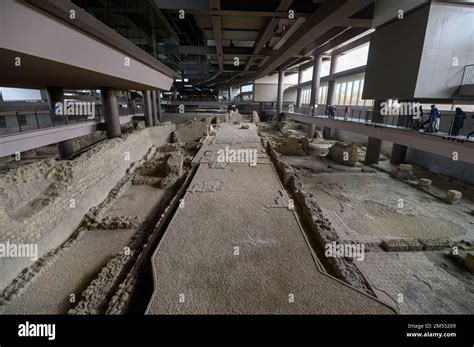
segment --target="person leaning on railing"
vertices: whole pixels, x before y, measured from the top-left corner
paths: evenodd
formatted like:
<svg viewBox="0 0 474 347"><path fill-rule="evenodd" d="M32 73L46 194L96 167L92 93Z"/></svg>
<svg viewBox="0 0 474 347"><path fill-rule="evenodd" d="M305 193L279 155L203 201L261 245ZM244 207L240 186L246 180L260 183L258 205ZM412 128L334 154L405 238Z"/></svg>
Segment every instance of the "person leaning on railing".
<svg viewBox="0 0 474 347"><path fill-rule="evenodd" d="M451 129L450 127L449 135L454 136L458 136L460 132L464 125L464 122L466 118L466 114L460 107L456 107L456 112L453 119Z"/></svg>

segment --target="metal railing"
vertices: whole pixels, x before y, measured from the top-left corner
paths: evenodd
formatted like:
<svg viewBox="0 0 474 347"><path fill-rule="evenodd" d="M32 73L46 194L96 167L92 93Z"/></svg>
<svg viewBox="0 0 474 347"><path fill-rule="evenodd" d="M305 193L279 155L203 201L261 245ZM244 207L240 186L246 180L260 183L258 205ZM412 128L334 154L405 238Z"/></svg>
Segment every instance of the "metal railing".
<svg viewBox="0 0 474 347"><path fill-rule="evenodd" d="M4 112L0 113L0 136L10 135L12 134L49 128L88 122L100 122L104 120L104 111L101 105L96 105L94 118L87 114L75 115L70 115L66 114L62 115L58 115L51 111L43 110L22 111ZM119 116L126 116L133 115L143 112L139 109L129 108L125 108L119 107Z"/></svg>
<svg viewBox="0 0 474 347"><path fill-rule="evenodd" d="M393 128L416 133L422 133L454 140L474 142L474 115L470 115L466 114L466 118L462 119L453 115L442 115L438 123L431 121L428 113L418 119L417 117L404 115L388 115L374 114L374 110L366 110L362 109L352 110L348 113L344 114L343 110L339 110L333 117L326 115L317 115L316 117L332 119L339 121L348 122L362 123L369 126L389 128Z"/></svg>
<svg viewBox="0 0 474 347"><path fill-rule="evenodd" d="M464 68L464 71L461 85L474 85L474 64L470 65L466 65Z"/></svg>

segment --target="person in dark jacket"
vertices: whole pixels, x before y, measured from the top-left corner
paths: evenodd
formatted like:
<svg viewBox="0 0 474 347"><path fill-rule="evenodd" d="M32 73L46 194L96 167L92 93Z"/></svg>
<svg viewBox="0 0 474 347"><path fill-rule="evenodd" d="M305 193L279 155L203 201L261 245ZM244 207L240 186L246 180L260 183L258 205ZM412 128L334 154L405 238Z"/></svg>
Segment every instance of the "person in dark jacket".
<svg viewBox="0 0 474 347"><path fill-rule="evenodd" d="M435 105L431 105L430 118L429 117L430 122L429 125L428 132L438 132L439 124L440 123L439 121L441 116L438 109Z"/></svg>
<svg viewBox="0 0 474 347"><path fill-rule="evenodd" d="M460 132L464 125L464 120L466 119L466 115L460 107L456 107L456 112L454 116L452 125L449 134L453 136L458 136Z"/></svg>

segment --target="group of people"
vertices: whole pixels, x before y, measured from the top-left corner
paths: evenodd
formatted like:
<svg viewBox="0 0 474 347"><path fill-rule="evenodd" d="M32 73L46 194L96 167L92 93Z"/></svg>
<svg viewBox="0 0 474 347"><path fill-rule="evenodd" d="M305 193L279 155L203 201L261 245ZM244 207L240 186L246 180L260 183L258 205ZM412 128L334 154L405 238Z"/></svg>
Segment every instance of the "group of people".
<svg viewBox="0 0 474 347"><path fill-rule="evenodd" d="M417 130L422 130L429 133L439 132L441 118L441 114L439 110L435 105L431 105L431 108L428 119L424 120L424 113L422 107L423 106L419 106L419 111L416 115L408 117L408 122L407 127ZM458 136L460 132L464 126L464 123L467 117L465 112L459 107L457 107L449 131L449 135L454 136ZM473 131L467 135L468 137L473 135Z"/></svg>
<svg viewBox="0 0 474 347"><path fill-rule="evenodd" d="M432 133L439 132L441 119L441 114L436 105L432 105L427 119L424 119L425 115L422 106L420 105L418 111L413 115L408 115L406 122L406 128ZM466 114L461 107L457 107L452 123L449 130L449 136L459 136L462 129L463 129L465 121L467 117ZM330 118L334 119L336 116L337 108L333 105L327 105L325 114ZM350 108L346 105L344 112L344 119L346 119L350 113ZM466 135L469 138L474 135L474 131L473 131ZM474 115L472 117L474 120Z"/></svg>
<svg viewBox="0 0 474 347"><path fill-rule="evenodd" d="M325 114L330 118L334 118L336 117L337 107L336 109L335 105L327 105ZM344 110L344 118L346 121L351 112L349 105L347 105Z"/></svg>

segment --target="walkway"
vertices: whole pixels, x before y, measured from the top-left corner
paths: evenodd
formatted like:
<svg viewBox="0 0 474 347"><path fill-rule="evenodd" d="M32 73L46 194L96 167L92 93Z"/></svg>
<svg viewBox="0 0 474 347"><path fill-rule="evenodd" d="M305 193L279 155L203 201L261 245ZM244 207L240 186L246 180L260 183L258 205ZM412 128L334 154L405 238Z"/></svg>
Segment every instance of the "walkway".
<svg viewBox="0 0 474 347"><path fill-rule="evenodd" d="M336 119L325 116L317 116L313 117L305 114L287 113L288 118L295 121L308 124L315 124L320 127L328 127L356 133L409 147L449 158L453 158L455 153L457 154L457 160L469 163L474 164L474 142L459 138L450 138L441 134L436 134L413 131L405 128L394 126L390 124L376 123L369 122L361 119L360 123L356 118L349 118L345 120L341 118Z"/></svg>
<svg viewBox="0 0 474 347"><path fill-rule="evenodd" d="M250 129L240 129L238 125L220 124L215 136L210 137L196 157L199 167L184 198L184 206L178 209L152 258L155 290L147 310L148 314L380 314L393 314L392 310L383 304L322 272L322 267L309 245L295 214L290 208L287 196L273 167L262 146L255 126L250 123ZM258 151L258 165L252 166L247 163L236 163L222 164L217 161L217 149L254 149Z"/></svg>

